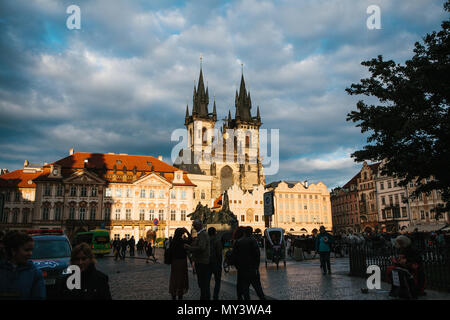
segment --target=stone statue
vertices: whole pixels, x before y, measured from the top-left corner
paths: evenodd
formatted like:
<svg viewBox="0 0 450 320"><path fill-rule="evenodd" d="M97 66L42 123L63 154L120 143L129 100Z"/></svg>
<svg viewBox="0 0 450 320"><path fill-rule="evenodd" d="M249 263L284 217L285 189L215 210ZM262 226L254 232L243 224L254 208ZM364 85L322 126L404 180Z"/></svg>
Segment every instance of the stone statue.
<svg viewBox="0 0 450 320"><path fill-rule="evenodd" d="M222 209L218 212L212 212L208 206L204 206L199 202L194 212L190 213L188 216L192 221L198 219L204 224L224 224L229 225L233 228L237 227L238 223L238 219L231 211L229 207L229 199L226 191L224 192L222 203Z"/></svg>

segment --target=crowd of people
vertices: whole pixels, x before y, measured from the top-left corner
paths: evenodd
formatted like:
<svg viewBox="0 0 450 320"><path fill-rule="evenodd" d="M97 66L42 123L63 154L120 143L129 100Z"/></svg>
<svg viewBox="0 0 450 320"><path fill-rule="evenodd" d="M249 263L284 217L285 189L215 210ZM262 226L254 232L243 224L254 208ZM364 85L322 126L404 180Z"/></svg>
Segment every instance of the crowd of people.
<svg viewBox="0 0 450 320"><path fill-rule="evenodd" d="M153 240L146 241L141 237L137 243L136 242L133 235L128 241L124 236L122 239L116 239L111 242L111 246L113 249L113 253L115 261L120 260L124 260L128 250L130 257L135 257L135 251L137 251L138 255L142 255L145 253L147 257L146 261L147 263L151 260L156 263L157 260L154 253L155 251L155 244Z"/></svg>
<svg viewBox="0 0 450 320"><path fill-rule="evenodd" d="M193 226L197 234L194 239L185 227L176 229L174 236L166 248L164 263L170 264L171 268L169 288L169 293L173 299L182 299L189 289L188 266L188 259L192 261L200 293L200 300L211 300L211 292L210 283L214 275L214 285L212 299L219 300L223 258L223 239L218 237L217 231L213 226L206 230L200 220L195 220ZM253 236L253 229L249 227L239 227L233 232L231 254L227 257L230 265L234 265L237 270L237 281L236 292L238 300L250 300L250 285L252 285L260 299L265 299L260 280L259 270L260 256L260 249L257 241Z"/></svg>

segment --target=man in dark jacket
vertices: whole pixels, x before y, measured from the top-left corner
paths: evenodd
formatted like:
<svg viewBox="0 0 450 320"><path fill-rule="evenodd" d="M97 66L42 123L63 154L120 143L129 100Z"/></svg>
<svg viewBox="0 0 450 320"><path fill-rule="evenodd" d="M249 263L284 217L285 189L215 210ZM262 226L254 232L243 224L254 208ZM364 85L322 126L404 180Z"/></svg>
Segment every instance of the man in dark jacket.
<svg viewBox="0 0 450 320"><path fill-rule="evenodd" d="M135 255L135 240L133 235L129 241L128 240L128 245L130 249L130 257Z"/></svg>
<svg viewBox="0 0 450 320"><path fill-rule="evenodd" d="M210 242L209 237L206 231L203 227L203 223L197 218L193 223L193 227L197 232L197 236L193 241L192 245L185 244L185 249L189 250L192 254L192 258L195 264L195 268L197 275L198 285L200 289L201 293L200 300L210 300L210 284L208 281L209 268L210 248Z"/></svg>
<svg viewBox="0 0 450 320"><path fill-rule="evenodd" d="M320 258L321 267L323 270L323 274L326 275L327 273L327 268L328 270L328 274L331 274L331 266L330 259L331 245L333 244L334 240L332 236L325 231L325 227L321 225L320 229L320 233L317 236L315 243L315 252L319 252Z"/></svg>
<svg viewBox="0 0 450 320"><path fill-rule="evenodd" d="M223 257L223 249L221 240L217 238L216 234L216 230L213 226L208 229L208 233L210 240L210 257L208 279L209 283L213 274L214 274L215 285L214 289L213 298L214 300L218 300L220 290L221 278L222 265Z"/></svg>
<svg viewBox="0 0 450 320"><path fill-rule="evenodd" d="M120 244L121 248L121 259L124 260L126 255L127 245L128 247L128 242L125 237L123 238L122 239Z"/></svg>
<svg viewBox="0 0 450 320"><path fill-rule="evenodd" d="M263 291L260 279L259 267L260 261L260 252L257 240L255 238L253 235L253 231L252 227L247 227L245 231L245 236L248 237L254 241L258 247L257 258L258 263L257 264L256 272L256 276L251 278L250 282L259 298L262 300L266 300L265 295Z"/></svg>
<svg viewBox="0 0 450 320"><path fill-rule="evenodd" d="M257 277L257 272L260 260L260 255L259 248L257 242L246 234L243 237L236 241L233 248L233 259L238 272L237 277L237 294L238 300L250 300L249 287L252 282L254 282Z"/></svg>

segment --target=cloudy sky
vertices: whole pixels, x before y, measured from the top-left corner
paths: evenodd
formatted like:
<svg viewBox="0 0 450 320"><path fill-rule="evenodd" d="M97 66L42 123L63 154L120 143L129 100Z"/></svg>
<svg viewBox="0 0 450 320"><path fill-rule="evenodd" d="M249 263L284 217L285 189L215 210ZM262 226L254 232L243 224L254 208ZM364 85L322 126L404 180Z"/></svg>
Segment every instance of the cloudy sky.
<svg viewBox="0 0 450 320"><path fill-rule="evenodd" d="M246 0L237 1L107 0L103 1L57 0L1 0L0 5L0 167L11 171L22 167L25 159L39 163L55 161L68 155L69 148L85 152L110 152L157 156L161 154L167 161L176 143L169 140L174 129L183 128L186 103L191 109L194 81L198 79L200 56L203 56L203 73L209 87L210 97L216 96L218 118L223 119L231 109L234 117L234 96L240 80L242 62L247 86L251 93L254 115L259 104L264 129L280 129L280 168L278 174L266 177L266 183L280 179L322 181L330 188L346 183L361 167L348 156L365 143L365 138L353 124L346 122L346 114L354 108L358 97L349 97L344 89L367 75L366 69L359 64L378 55L401 62L411 57L414 43L428 32L439 29L441 21L446 18L442 0L297 0L268 1ZM73 3L81 8L81 30L70 30L66 27L67 9ZM366 25L368 6L374 4L381 8L381 30L369 30Z"/></svg>

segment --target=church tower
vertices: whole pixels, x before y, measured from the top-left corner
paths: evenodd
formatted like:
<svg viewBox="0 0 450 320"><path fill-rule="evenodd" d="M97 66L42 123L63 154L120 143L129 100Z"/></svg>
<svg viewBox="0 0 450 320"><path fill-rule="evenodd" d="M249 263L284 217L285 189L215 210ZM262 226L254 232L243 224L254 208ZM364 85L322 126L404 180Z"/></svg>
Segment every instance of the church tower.
<svg viewBox="0 0 450 320"><path fill-rule="evenodd" d="M211 199L216 199L226 190L235 184L245 191L251 191L257 186L265 184L264 173L259 151L259 129L262 124L258 105L256 115L252 117L252 105L250 93L246 89L244 76L242 72L239 92L236 91L235 102L235 117L231 118L231 111L227 112L229 117L225 118L216 141L213 133L217 120L217 112L215 98L213 104L213 111L209 113L209 98L208 87L205 88L202 69L201 65L198 85L194 87L192 112L191 114L187 105L186 110L185 123L188 139L188 151L191 155L191 163L187 164L181 161L176 162L175 166L190 173L190 180L202 182L201 175L211 177Z"/></svg>
<svg viewBox="0 0 450 320"><path fill-rule="evenodd" d="M214 100L213 112L209 113L208 109L209 101L209 97L208 86L205 90L202 69L200 66L200 73L197 89L194 85L193 98L193 107L191 116L187 105L186 107L185 125L188 132L188 148L196 153L201 154L211 147L211 146L214 141L214 135L207 131L214 128L217 121L216 106Z"/></svg>

